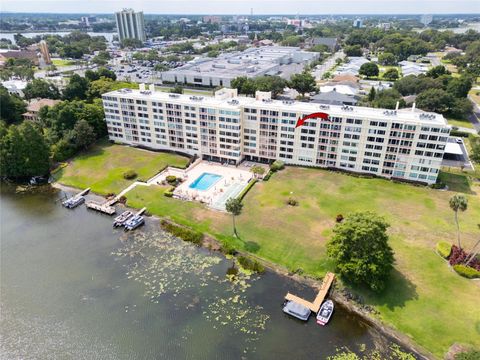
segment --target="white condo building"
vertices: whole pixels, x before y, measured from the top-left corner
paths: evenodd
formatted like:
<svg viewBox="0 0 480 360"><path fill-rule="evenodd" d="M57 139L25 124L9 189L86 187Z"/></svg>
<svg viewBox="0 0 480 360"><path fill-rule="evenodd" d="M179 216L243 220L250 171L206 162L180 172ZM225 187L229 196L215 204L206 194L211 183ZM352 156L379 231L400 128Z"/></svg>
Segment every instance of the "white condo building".
<svg viewBox="0 0 480 360"><path fill-rule="evenodd" d="M207 97L173 94L156 91L152 84L147 90L142 83L140 90L124 89L103 94L104 109L110 139L126 144L195 155L208 160L238 164L244 159L261 162L269 162L279 159L287 164L338 169L431 184L436 182L451 128L442 115L417 111L413 109L389 110L360 107L325 105L301 102L272 100L269 93L258 91L255 98L238 96L235 89L223 89L216 92L214 97ZM315 112L326 112L329 116L329 120L315 119L307 120L303 126L295 128L297 119Z"/></svg>
<svg viewBox="0 0 480 360"><path fill-rule="evenodd" d="M120 42L127 38L136 39L145 42L146 40L144 20L144 16L143 12L136 12L132 9L125 9L120 12L115 12L115 17L119 38Z"/></svg>

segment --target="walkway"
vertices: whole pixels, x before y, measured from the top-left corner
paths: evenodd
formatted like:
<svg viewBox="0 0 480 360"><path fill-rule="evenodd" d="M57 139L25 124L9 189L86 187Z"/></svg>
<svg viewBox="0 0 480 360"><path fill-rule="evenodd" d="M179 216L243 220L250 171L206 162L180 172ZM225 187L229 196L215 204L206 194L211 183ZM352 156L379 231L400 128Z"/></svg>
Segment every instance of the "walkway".
<svg viewBox="0 0 480 360"><path fill-rule="evenodd" d="M334 280L335 276L332 272L328 272L325 276L319 291L314 301L310 302L295 295L288 293L285 297L285 299L302 305L310 309L312 312L317 313L319 310Z"/></svg>

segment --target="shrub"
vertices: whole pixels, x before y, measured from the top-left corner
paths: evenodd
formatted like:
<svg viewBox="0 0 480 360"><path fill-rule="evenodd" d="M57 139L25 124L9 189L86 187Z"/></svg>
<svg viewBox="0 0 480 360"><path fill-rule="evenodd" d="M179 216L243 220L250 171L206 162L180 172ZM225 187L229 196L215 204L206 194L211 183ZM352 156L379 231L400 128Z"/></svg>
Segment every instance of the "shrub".
<svg viewBox="0 0 480 360"><path fill-rule="evenodd" d="M338 214L336 217L336 223L339 223L343 221L344 220L344 216L342 214Z"/></svg>
<svg viewBox="0 0 480 360"><path fill-rule="evenodd" d="M287 202L288 205L293 206L298 206L299 204L298 200L297 200L294 198L290 197Z"/></svg>
<svg viewBox="0 0 480 360"><path fill-rule="evenodd" d="M477 270L468 266L462 265L463 264L453 265L454 270L460 275L469 279L480 278L480 271Z"/></svg>
<svg viewBox="0 0 480 360"><path fill-rule="evenodd" d="M275 160L270 166L271 171L275 172L283 169L285 165L284 164L282 161L278 160Z"/></svg>
<svg viewBox="0 0 480 360"><path fill-rule="evenodd" d="M449 264L453 266L456 265L462 265L467 261L465 260L469 259L470 254L467 253L462 249L455 245L452 245L452 250L449 259ZM480 260L476 257L470 261L469 266L470 267L477 270L478 271L480 271Z"/></svg>
<svg viewBox="0 0 480 360"><path fill-rule="evenodd" d="M133 170L129 170L123 173L123 175L124 179L129 180L135 179L136 178L138 174Z"/></svg>
<svg viewBox="0 0 480 360"><path fill-rule="evenodd" d="M221 250L224 254L229 255L236 255L237 253L236 249L232 246L229 244L226 243L222 244Z"/></svg>
<svg viewBox="0 0 480 360"><path fill-rule="evenodd" d="M176 183L177 181L177 177L173 175L169 175L167 176L166 177L166 181L170 184L172 185Z"/></svg>
<svg viewBox="0 0 480 360"><path fill-rule="evenodd" d="M436 248L437 251L443 258L448 259L451 253L452 248L452 244L449 243L444 241L441 241L437 243Z"/></svg>
<svg viewBox="0 0 480 360"><path fill-rule="evenodd" d="M163 219L161 223L162 228L175 236L180 238L185 241L191 242L198 245L202 243L203 238L203 234L188 228L171 223Z"/></svg>
<svg viewBox="0 0 480 360"><path fill-rule="evenodd" d="M175 189L174 187L173 187L169 189L164 192L164 196L169 197L173 197L173 193Z"/></svg>
<svg viewBox="0 0 480 360"><path fill-rule="evenodd" d="M239 256L237 259L238 263L242 266L243 269L249 270L256 273L263 273L265 270L264 266L257 261L253 259L251 259L245 256Z"/></svg>

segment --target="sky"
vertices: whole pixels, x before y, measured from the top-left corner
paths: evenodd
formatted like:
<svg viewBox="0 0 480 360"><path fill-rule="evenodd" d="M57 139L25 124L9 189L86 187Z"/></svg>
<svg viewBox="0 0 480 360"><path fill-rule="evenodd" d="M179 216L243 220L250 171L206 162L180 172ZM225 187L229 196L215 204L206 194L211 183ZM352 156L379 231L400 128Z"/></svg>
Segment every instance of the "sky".
<svg viewBox="0 0 480 360"><path fill-rule="evenodd" d="M153 14L250 14L252 7L254 14L260 15L265 14L343 14L441 14L480 13L480 0L142 0L86 0L82 1L76 0L0 0L0 11L19 12L83 13L111 13L127 7Z"/></svg>

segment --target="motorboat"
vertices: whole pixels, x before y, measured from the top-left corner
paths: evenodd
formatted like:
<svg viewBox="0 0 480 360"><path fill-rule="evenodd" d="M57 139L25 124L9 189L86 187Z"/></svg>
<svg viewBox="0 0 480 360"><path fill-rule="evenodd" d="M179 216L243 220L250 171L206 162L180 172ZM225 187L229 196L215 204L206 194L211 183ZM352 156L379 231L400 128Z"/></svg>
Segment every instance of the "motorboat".
<svg viewBox="0 0 480 360"><path fill-rule="evenodd" d="M326 325L329 321L333 313L334 309L334 304L332 300L326 300L322 305L319 310L316 317L318 325Z"/></svg>
<svg viewBox="0 0 480 360"><path fill-rule="evenodd" d="M128 219L129 220L134 214L130 211L125 211L114 219L113 226L113 227L117 227L124 226Z"/></svg>
<svg viewBox="0 0 480 360"><path fill-rule="evenodd" d="M303 321L307 321L311 313L311 310L303 305L295 302L293 301L287 300L283 305L283 312L284 312L298 319Z"/></svg>
<svg viewBox="0 0 480 360"><path fill-rule="evenodd" d="M85 202L85 197L81 196L76 196L71 198L70 198L62 202L62 205L66 207L67 208L72 209L76 207Z"/></svg>
<svg viewBox="0 0 480 360"><path fill-rule="evenodd" d="M139 215L136 215L126 221L124 227L125 225L125 231L133 230L144 224L144 217Z"/></svg>

